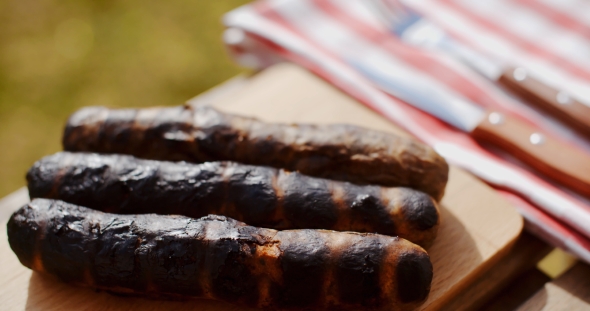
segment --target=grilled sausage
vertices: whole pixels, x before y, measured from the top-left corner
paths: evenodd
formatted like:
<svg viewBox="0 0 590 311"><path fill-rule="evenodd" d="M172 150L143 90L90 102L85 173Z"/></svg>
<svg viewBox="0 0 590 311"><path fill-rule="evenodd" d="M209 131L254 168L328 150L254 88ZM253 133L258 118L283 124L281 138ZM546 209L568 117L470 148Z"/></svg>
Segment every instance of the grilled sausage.
<svg viewBox="0 0 590 311"><path fill-rule="evenodd" d="M278 229L327 229L343 231L373 232L389 235L397 235L426 248L436 237L439 221L437 205L427 194L407 188L384 188L376 186L363 186L302 175L268 167L252 166L229 162L211 162L195 164L145 160L123 155L106 155L62 152L42 159L33 165L27 176L30 197L56 199L112 213L133 214L157 213L162 214L176 214L196 218L212 214L224 215L255 226Z"/></svg>
<svg viewBox="0 0 590 311"><path fill-rule="evenodd" d="M313 176L353 182L360 184L377 184L390 187L410 187L427 193L438 201L442 198L448 177L448 164L433 149L412 139L399 137L391 134L348 125L272 124L249 118L223 113L209 107L180 106L164 108L111 110L104 107L87 107L73 114L68 121L63 138L64 150L72 151L128 154L144 158L161 160L199 162L210 161L234 161L247 164L271 166L299 172Z"/></svg>
<svg viewBox="0 0 590 311"><path fill-rule="evenodd" d="M221 300L239 305L272 310L302 310L411 310L425 300L429 292L432 276L432 266L428 255L422 248L401 238L372 234L318 230L296 230L280 231L252 227L223 216L209 216L197 219L180 216L109 214L59 201L36 199L13 214L7 225L9 243L23 265L42 273L52 275L66 282L124 294L148 296L155 298L207 298Z"/></svg>

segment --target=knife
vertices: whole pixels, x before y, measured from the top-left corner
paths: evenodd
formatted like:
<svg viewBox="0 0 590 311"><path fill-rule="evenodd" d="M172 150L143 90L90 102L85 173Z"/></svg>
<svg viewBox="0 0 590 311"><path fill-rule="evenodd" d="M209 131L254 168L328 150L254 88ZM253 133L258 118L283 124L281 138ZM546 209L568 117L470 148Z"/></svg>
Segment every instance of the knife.
<svg viewBox="0 0 590 311"><path fill-rule="evenodd" d="M491 110L487 111L466 99L455 94L451 94L425 82L417 83L408 80L404 74L390 70L384 66L373 65L369 62L364 62L348 60L350 64L379 88L385 92L421 110L433 115L458 129L467 133L478 141L493 144L529 165L544 175L585 196L590 197L590 154L560 141L515 118L500 111Z"/></svg>
<svg viewBox="0 0 590 311"><path fill-rule="evenodd" d="M498 83L536 107L545 111L566 125L590 138L590 107L575 98L567 92L550 86L534 76L523 67L505 66L452 39L444 30L407 7L401 1L371 0L367 2L372 10L376 13L391 30L395 34L405 42L419 47L439 49L465 64L477 72L490 80Z"/></svg>

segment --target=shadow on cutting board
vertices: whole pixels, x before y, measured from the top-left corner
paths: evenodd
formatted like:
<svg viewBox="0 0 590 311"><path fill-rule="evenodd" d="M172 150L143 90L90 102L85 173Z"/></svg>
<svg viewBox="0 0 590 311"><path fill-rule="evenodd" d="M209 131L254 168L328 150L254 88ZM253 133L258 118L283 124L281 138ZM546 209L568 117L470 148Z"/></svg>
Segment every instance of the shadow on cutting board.
<svg viewBox="0 0 590 311"><path fill-rule="evenodd" d="M469 231L456 215L450 209L445 207L444 199L441 208L441 223L437 237L432 246L427 249L433 264L434 273L430 295L427 301L420 310L425 308L429 309L432 307L436 308L443 305L461 290L470 283L475 280L468 276L473 272L473 269L478 269L483 261L483 257L479 250L481 245L478 246Z"/></svg>
<svg viewBox="0 0 590 311"><path fill-rule="evenodd" d="M101 291L76 286L63 283L56 279L34 272L31 276L29 281L28 296L26 304L26 310L89 310L96 311L107 310L111 311L128 310L156 311L161 310L227 311L250 310L255 311L255 309L246 309L242 307L238 307L222 302L204 299L184 301L174 301L154 300L136 297L117 296Z"/></svg>

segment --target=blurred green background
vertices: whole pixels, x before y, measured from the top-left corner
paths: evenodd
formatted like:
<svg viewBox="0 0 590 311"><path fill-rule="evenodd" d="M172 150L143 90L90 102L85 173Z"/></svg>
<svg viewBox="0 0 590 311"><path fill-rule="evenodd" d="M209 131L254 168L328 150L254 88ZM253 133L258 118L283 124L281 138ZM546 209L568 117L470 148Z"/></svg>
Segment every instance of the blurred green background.
<svg viewBox="0 0 590 311"><path fill-rule="evenodd" d="M114 107L129 107L163 105L177 105L240 72L240 68L232 62L222 46L221 37L223 29L221 18L224 13L249 1L241 0L173 0L168 1L138 0L115 1L111 0L0 0L0 198L26 184L23 176L31 164L42 156L61 150L60 137L67 116L80 107L90 105L104 105Z"/></svg>

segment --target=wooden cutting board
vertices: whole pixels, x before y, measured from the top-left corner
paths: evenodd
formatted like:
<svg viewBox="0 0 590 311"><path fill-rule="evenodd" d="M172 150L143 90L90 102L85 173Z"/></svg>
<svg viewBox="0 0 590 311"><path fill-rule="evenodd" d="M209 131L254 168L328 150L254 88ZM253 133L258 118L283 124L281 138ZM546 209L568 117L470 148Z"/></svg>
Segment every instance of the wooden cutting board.
<svg viewBox="0 0 590 311"><path fill-rule="evenodd" d="M428 250L434 266L434 278L430 295L422 310L436 310L441 308L462 290L470 285L484 272L507 253L522 230L523 220L511 206L492 189L468 173L453 167L450 173L450 179L442 205L441 225L438 238ZM268 69L236 87L232 85L230 92L214 92L191 101L192 104L210 104L224 111L253 116L270 121L283 122L346 123L407 135L386 120L318 78L294 65L282 64ZM70 286L32 272L21 265L7 244L6 229L0 231L0 309L15 310L159 310L169 310L173 309L215 311L244 309L221 302L202 300L183 302L157 301L138 298L120 297L88 289ZM10 208L16 209L26 201L26 195L22 192L11 199Z"/></svg>

